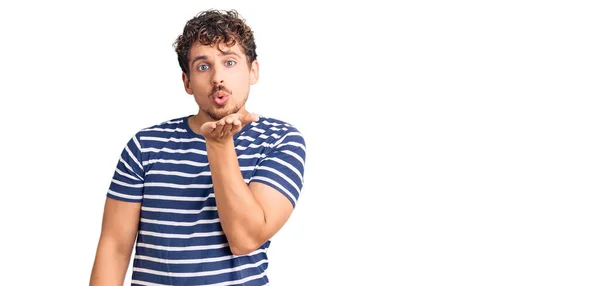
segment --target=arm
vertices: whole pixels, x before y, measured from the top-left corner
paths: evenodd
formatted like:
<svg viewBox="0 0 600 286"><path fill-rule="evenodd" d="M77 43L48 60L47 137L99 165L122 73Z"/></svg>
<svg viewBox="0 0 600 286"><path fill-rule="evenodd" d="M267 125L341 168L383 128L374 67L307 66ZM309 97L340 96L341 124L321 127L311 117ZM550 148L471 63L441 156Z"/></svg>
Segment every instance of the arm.
<svg viewBox="0 0 600 286"><path fill-rule="evenodd" d="M208 122L202 125L200 130L206 139L207 152L219 218L233 254L240 255L250 253L258 248L279 231L290 216L295 206L303 184L305 151L305 142L301 134L294 127L289 127L287 132L268 148L267 156L260 161L249 184L245 182L241 173L232 135L238 132L243 125L259 119L252 114L240 115L234 114L215 122Z"/></svg>
<svg viewBox="0 0 600 286"><path fill-rule="evenodd" d="M90 280L90 286L123 285L124 279L130 260L138 229L143 195L144 171L142 163L142 150L138 138L134 136L129 141L123 150L116 167L105 201L101 232L92 269Z"/></svg>
<svg viewBox="0 0 600 286"><path fill-rule="evenodd" d="M274 235L284 224L292 213L293 206L289 199L273 188L263 183L253 182L247 186L242 176L234 146L233 140L229 139L222 142L213 142L207 141L207 153L213 181L213 185L218 212L223 230L229 242L232 253L239 255L250 253L255 250Z"/></svg>
<svg viewBox="0 0 600 286"><path fill-rule="evenodd" d="M104 210L101 234L99 241L91 275L90 282L90 286L118 285L122 285L130 261L131 255L137 232L140 212L140 203L135 203L116 200L107 197Z"/></svg>

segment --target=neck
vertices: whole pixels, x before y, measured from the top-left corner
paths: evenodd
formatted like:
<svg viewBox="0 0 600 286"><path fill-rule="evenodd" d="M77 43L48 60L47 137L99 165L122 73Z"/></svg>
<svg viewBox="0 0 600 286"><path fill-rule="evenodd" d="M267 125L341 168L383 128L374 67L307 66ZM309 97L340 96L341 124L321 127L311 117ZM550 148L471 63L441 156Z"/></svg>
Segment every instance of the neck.
<svg viewBox="0 0 600 286"><path fill-rule="evenodd" d="M191 116L188 120L190 127L194 132L199 133L200 128L203 124L207 122L216 121L207 114L200 111L195 115Z"/></svg>

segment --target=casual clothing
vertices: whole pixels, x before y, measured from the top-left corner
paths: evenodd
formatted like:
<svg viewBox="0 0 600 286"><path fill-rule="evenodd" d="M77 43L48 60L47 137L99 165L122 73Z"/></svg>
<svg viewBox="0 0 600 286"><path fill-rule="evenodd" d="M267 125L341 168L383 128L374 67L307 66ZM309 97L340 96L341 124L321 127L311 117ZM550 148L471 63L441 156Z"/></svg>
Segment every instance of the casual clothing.
<svg viewBox="0 0 600 286"><path fill-rule="evenodd" d="M270 244L270 240L250 254L237 256L232 254L220 224L213 190L204 138L191 130L186 116L161 123L139 131L128 142L122 152L107 194L109 198L131 202L141 202L141 214L133 267L132 285L265 285L269 282L266 272L268 264L267 250ZM283 121L261 116L259 121L248 124L233 137L241 172L246 183L259 182L269 185L285 196L295 208L303 185L306 150L303 136L295 127Z"/></svg>

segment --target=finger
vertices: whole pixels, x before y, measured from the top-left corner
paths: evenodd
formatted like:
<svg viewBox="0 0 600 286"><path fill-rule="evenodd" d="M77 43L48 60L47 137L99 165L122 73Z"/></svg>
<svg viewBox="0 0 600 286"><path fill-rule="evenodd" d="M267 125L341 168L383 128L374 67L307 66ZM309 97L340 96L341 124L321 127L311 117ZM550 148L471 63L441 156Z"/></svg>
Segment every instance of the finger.
<svg viewBox="0 0 600 286"><path fill-rule="evenodd" d="M234 127L233 127L231 132L233 133L231 134L235 134L241 131L242 130L242 126L241 124L239 125L234 125Z"/></svg>
<svg viewBox="0 0 600 286"><path fill-rule="evenodd" d="M251 113L246 113L240 120L243 126L249 123L254 122L259 120L259 116L255 114Z"/></svg>
<svg viewBox="0 0 600 286"><path fill-rule="evenodd" d="M223 127L221 132L221 136L228 136L232 135L230 133L232 129L233 126L232 121L233 123L233 119L229 118L229 119L225 121L226 123Z"/></svg>
<svg viewBox="0 0 600 286"><path fill-rule="evenodd" d="M201 133L206 134L211 134L214 130L217 127L215 122L208 122L210 123L206 123L201 126Z"/></svg>
<svg viewBox="0 0 600 286"><path fill-rule="evenodd" d="M232 114L222 119L220 122L222 122L223 126L219 135L221 138L225 138L231 136L232 136L232 130L234 121L236 121L238 116L237 114Z"/></svg>
<svg viewBox="0 0 600 286"><path fill-rule="evenodd" d="M220 135L223 128L225 124L226 123L222 120L219 121L214 124L216 125L214 129L211 134L211 135L215 135L219 136Z"/></svg>

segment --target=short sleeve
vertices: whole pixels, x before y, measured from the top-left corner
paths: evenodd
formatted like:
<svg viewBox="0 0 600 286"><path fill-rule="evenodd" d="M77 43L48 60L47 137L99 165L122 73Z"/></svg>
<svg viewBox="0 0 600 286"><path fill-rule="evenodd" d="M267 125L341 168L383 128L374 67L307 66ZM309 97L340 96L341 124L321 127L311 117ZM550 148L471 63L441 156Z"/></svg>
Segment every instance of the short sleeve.
<svg viewBox="0 0 600 286"><path fill-rule="evenodd" d="M144 172L141 147L137 137L133 136L126 144L122 151L110 184L107 196L114 199L130 202L142 202L144 183Z"/></svg>
<svg viewBox="0 0 600 286"><path fill-rule="evenodd" d="M263 183L272 187L287 197L295 208L304 183L304 173L306 153L305 141L303 135L296 129L292 128L288 128L288 132L284 134L273 144L271 149L259 163L250 182L258 182Z"/></svg>

